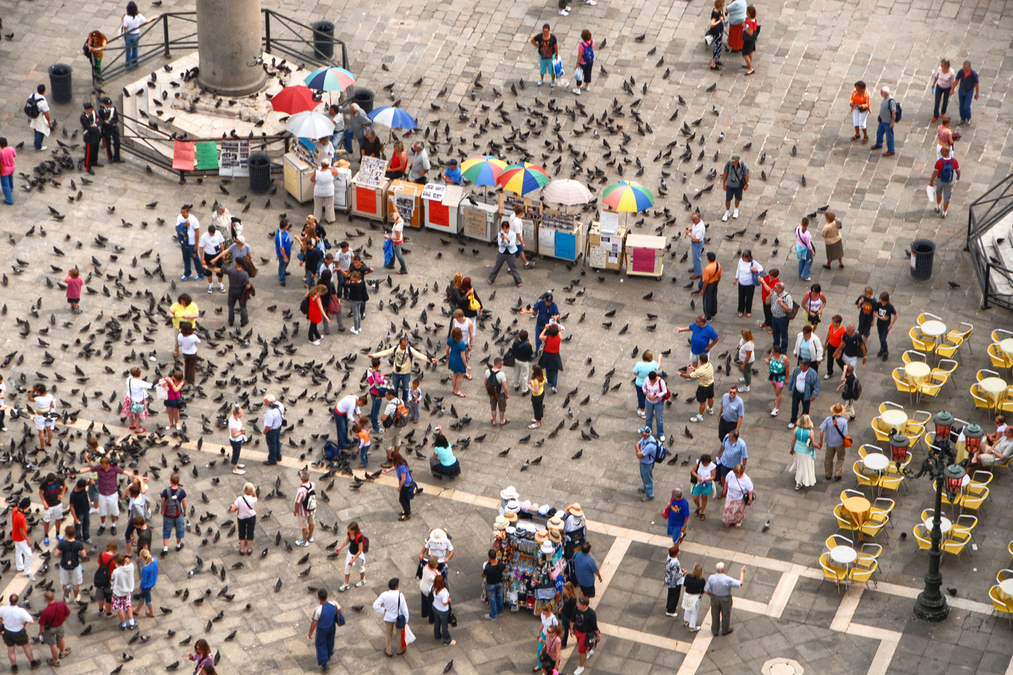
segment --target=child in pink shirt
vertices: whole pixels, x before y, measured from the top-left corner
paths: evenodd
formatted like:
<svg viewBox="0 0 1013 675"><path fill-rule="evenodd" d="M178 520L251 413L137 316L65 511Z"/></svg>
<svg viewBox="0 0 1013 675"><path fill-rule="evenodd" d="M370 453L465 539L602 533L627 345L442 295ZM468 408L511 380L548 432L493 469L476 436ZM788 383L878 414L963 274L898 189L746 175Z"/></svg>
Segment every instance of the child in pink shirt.
<svg viewBox="0 0 1013 675"><path fill-rule="evenodd" d="M77 314L82 312L78 306L80 300L83 283L83 279L80 278L78 268L70 269L68 274L63 281L67 286L66 295L67 299L72 308L73 313Z"/></svg>

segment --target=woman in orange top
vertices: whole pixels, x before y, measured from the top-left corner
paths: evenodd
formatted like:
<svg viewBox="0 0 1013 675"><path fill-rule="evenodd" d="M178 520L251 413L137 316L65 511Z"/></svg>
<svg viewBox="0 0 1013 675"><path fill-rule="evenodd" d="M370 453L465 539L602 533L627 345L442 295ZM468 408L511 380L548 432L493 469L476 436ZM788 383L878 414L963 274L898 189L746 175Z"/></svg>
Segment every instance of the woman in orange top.
<svg viewBox="0 0 1013 675"><path fill-rule="evenodd" d="M853 116L853 122L855 129L855 134L850 140L855 141L860 138L860 133L864 136L861 141L864 145L868 140L868 135L866 124L870 109L871 99L865 83L861 80L855 83L855 87L850 98L850 104Z"/></svg>
<svg viewBox="0 0 1013 675"><path fill-rule="evenodd" d="M89 33L88 37L84 46L85 55L89 56L92 62L96 77L101 78L101 69L102 61L108 41L106 35L96 30Z"/></svg>
<svg viewBox="0 0 1013 675"><path fill-rule="evenodd" d="M393 156L390 161L385 175L387 178L396 179L401 179L404 175L408 164L407 155L403 144L400 140L394 143L394 151Z"/></svg>
<svg viewBox="0 0 1013 675"><path fill-rule="evenodd" d="M833 355L841 344L845 331L842 321L842 315L834 315L828 328L828 333L825 340L827 359L826 357L827 373L823 379L826 380L830 379L834 373L834 364L835 360ZM837 359L837 364L844 370L844 363L842 359Z"/></svg>
<svg viewBox="0 0 1013 675"><path fill-rule="evenodd" d="M953 145L955 140L959 137L953 133L950 127L951 123L951 118L944 113L937 128L937 160L942 159L942 149L947 146L950 151L950 158L954 158L954 149Z"/></svg>

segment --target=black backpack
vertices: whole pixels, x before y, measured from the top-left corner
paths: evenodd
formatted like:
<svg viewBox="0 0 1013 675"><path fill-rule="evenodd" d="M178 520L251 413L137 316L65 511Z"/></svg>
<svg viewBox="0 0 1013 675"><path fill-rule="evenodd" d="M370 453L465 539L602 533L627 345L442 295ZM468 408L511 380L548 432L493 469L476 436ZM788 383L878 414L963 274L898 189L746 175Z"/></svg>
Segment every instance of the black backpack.
<svg viewBox="0 0 1013 675"><path fill-rule="evenodd" d="M486 386L487 394L492 398L498 398L499 395L503 393L503 384L498 379L498 374L502 371L498 371L490 369L490 374L486 381Z"/></svg>
<svg viewBox="0 0 1013 675"><path fill-rule="evenodd" d="M39 106L39 101L34 94L28 98L24 107L24 113L30 118L34 119L39 117L41 113Z"/></svg>
<svg viewBox="0 0 1013 675"><path fill-rule="evenodd" d="M93 582L95 587L102 588L109 588L111 585L111 576L112 572L110 564L115 561L115 557L111 557L107 562L103 564L100 562L99 566L94 575Z"/></svg>
<svg viewBox="0 0 1013 675"><path fill-rule="evenodd" d="M300 305L300 310L304 316L308 317L309 313L310 301L308 296L304 297Z"/></svg>

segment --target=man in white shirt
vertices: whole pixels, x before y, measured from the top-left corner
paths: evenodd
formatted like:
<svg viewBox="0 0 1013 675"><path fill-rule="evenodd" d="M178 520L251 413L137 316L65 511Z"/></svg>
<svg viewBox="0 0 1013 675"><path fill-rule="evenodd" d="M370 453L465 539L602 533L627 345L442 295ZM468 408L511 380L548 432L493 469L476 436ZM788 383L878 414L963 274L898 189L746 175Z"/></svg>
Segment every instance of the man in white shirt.
<svg viewBox="0 0 1013 675"><path fill-rule="evenodd" d="M501 224L501 230L497 239L498 249L498 253L494 267L487 281L490 285L493 284L503 264L506 263L515 283L518 288L522 286L522 280L517 269L515 261L515 255L517 251L517 238L511 229L510 221L503 221Z"/></svg>
<svg viewBox="0 0 1013 675"><path fill-rule="evenodd" d="M426 175L431 167L429 157L423 142L417 141L411 145L414 153L410 163L409 181L416 183L423 184L427 182Z"/></svg>
<svg viewBox="0 0 1013 675"><path fill-rule="evenodd" d="M353 446L348 440L348 430L351 423L358 419L361 414L361 407L367 404L368 400L366 395L358 396L351 394L344 397L338 401L333 412L337 428L337 444L340 449L347 449Z"/></svg>
<svg viewBox="0 0 1013 675"><path fill-rule="evenodd" d="M522 216L524 212L524 207L520 204L515 204L509 220L510 224L510 230L516 237L518 244L518 250L515 255L520 258L525 269L528 269L535 266L534 262L529 262L526 257L525 250L525 244L523 239L524 227Z"/></svg>
<svg viewBox="0 0 1013 675"><path fill-rule="evenodd" d="M176 231L182 251L184 266L184 273L180 280L187 280L191 272L191 259L196 269L197 275L194 280L203 280L204 270L197 249L200 233L200 225L198 219L190 213L189 207L184 205L181 209L176 221Z"/></svg>
<svg viewBox="0 0 1013 675"><path fill-rule="evenodd" d="M38 84L36 93L32 94L30 98L36 102L39 113L35 118L30 118L30 127L34 132L34 146L37 151L44 151L48 149L47 146L42 145L45 138L49 136L52 125L50 117L50 109L47 101L44 95L47 87L43 84Z"/></svg>
<svg viewBox="0 0 1013 675"><path fill-rule="evenodd" d="M219 289L223 294L226 290L223 281L222 261L225 255L224 238L213 223L199 239L199 255L201 263L206 270L209 281L208 294L213 293L212 271L217 276Z"/></svg>
<svg viewBox="0 0 1013 675"><path fill-rule="evenodd" d="M690 279L701 279L703 270L702 257L706 232L706 226L697 212L695 212L690 216L693 224L691 228L686 228L685 233L690 238L693 264L693 273Z"/></svg>
<svg viewBox="0 0 1013 675"><path fill-rule="evenodd" d="M399 615L403 615L406 627L409 616L409 612L405 598L399 590L399 578L391 578L388 583L388 590L380 594L373 604L374 611L383 615L386 637L385 652L387 656L394 656L394 650L393 645L395 629L398 633L397 655L402 655L405 650L402 634L403 629L397 629L396 626Z"/></svg>
<svg viewBox="0 0 1013 675"><path fill-rule="evenodd" d="M12 672L17 672L16 655L16 647L21 646L30 663L33 670L39 666L39 662L34 657L25 626L34 622L32 615L26 610L17 605L19 598L17 594L10 594L9 605L0 608L0 619L3 625L3 641L7 647L9 659L12 665Z"/></svg>
<svg viewBox="0 0 1013 675"><path fill-rule="evenodd" d="M223 203L217 203L211 217L211 224L225 237L232 238L233 230L237 236L242 233L242 224L233 228L232 219L232 214Z"/></svg>
<svg viewBox="0 0 1013 675"><path fill-rule="evenodd" d="M270 466L275 465L282 460L280 445L280 433L284 419L285 407L269 394L264 397L265 408L263 418L263 426L269 455L264 464Z"/></svg>
<svg viewBox="0 0 1013 675"><path fill-rule="evenodd" d="M440 571L446 576L446 572L447 566L454 555L454 547L445 530L438 528L434 528L431 533L419 555L420 560L425 561L432 557L436 557Z"/></svg>

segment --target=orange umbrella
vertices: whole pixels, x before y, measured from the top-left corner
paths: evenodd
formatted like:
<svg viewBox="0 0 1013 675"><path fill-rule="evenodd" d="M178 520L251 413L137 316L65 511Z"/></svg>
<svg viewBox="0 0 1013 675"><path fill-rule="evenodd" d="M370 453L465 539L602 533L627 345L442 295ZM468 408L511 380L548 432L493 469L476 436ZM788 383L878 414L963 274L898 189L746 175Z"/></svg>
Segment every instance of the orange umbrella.
<svg viewBox="0 0 1013 675"><path fill-rule="evenodd" d="M304 85L293 85L283 89L271 99L272 108L276 111L291 114L309 111L317 107L320 101L315 98L316 92Z"/></svg>

